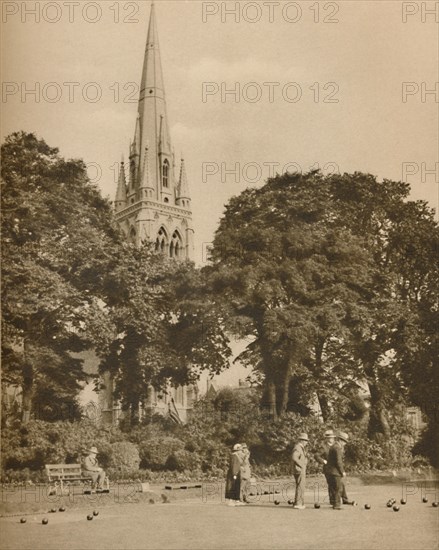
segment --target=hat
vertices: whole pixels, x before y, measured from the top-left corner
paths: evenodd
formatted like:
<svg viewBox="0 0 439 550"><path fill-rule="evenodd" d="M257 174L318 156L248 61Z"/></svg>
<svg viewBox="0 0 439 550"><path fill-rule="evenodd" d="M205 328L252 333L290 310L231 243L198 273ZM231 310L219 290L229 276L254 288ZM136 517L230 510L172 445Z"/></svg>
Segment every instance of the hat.
<svg viewBox="0 0 439 550"><path fill-rule="evenodd" d="M91 447L91 448L86 451L90 453L98 454L98 451L96 447L95 446Z"/></svg>
<svg viewBox="0 0 439 550"><path fill-rule="evenodd" d="M347 443L349 438L347 433L343 432L339 432L338 435L338 439L340 439L346 442Z"/></svg>
<svg viewBox="0 0 439 550"><path fill-rule="evenodd" d="M242 448L241 444L235 444L233 447L233 451L238 451L242 449Z"/></svg>
<svg viewBox="0 0 439 550"><path fill-rule="evenodd" d="M305 433L300 433L298 439L300 440L309 441L308 435Z"/></svg>
<svg viewBox="0 0 439 550"><path fill-rule="evenodd" d="M333 430L327 430L326 432L325 430L324 436L328 438L331 437L335 437L335 434Z"/></svg>

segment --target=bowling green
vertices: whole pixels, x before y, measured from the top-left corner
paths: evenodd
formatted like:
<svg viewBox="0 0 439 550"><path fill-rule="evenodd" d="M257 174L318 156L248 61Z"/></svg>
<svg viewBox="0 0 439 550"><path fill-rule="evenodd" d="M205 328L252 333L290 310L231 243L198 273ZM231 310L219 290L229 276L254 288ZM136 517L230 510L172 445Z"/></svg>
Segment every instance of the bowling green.
<svg viewBox="0 0 439 550"><path fill-rule="evenodd" d="M1 549L87 550L108 549L276 549L332 549L429 550L439 548L439 508L432 507L432 501L439 499L437 482L421 488L405 484L358 486L350 486L349 497L358 501L358 507L345 506L342 511L333 511L324 500L324 492L320 492L321 509L314 509L315 489L308 489L305 496L306 510L294 510L286 501L290 496L290 487L285 494L256 497L250 506L228 507L212 485L203 487L203 492L167 503L159 502L152 504L144 502L108 505L100 509L98 504L92 503L89 508L68 508L64 513L26 515L26 524L20 524L20 515L0 518L1 539L0 544ZM387 500L394 498L398 501L403 497L407 497L407 505L400 505L400 511L396 512L386 507ZM100 514L89 522L86 517L96 508ZM429 491L427 504L422 502L425 490ZM48 517L49 525L42 525L42 517ZM275 498L282 501L277 507L273 502ZM371 505L370 511L363 508L366 503Z"/></svg>

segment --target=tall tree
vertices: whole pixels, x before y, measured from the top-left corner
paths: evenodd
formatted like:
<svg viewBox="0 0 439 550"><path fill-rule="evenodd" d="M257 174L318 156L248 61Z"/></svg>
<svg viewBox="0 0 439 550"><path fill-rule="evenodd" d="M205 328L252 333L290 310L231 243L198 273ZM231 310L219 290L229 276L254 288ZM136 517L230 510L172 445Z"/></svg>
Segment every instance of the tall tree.
<svg viewBox="0 0 439 550"><path fill-rule="evenodd" d="M388 437L390 431L386 411L408 396L420 393L404 384L404 379L416 380L413 368L409 368L408 342L416 341L420 354L434 348L433 340L426 330L425 321L434 313L437 293L436 256L438 231L432 213L424 203L408 201L409 185L386 180L380 184L373 176L361 173L327 176L312 172L304 175L284 175L271 179L260 189L249 189L230 201L215 237L210 275L214 289L223 294L229 307L228 328L239 335L254 338L242 356L263 374L268 398L273 414L282 414L288 406L292 379L297 382L309 401L313 392L317 394L324 417L328 415L335 397L341 393L352 394L358 383L367 382L370 394L369 430L371 436L381 433Z"/></svg>
<svg viewBox="0 0 439 550"><path fill-rule="evenodd" d="M115 383L115 397L121 400L122 409L128 413L132 424L138 421L139 407L145 404L150 386L166 392L170 385L183 385L196 382L204 369L216 374L227 367L230 354L227 340L222 331L220 313L203 289L204 284L199 273L190 262L179 262L154 252L150 244L146 243L141 248L126 245L117 259L117 266L106 276L107 305L115 330L111 343L101 349L101 373L109 372Z"/></svg>
<svg viewBox="0 0 439 550"><path fill-rule="evenodd" d="M352 312L353 353L362 363L370 391L371 409L369 428L370 435L381 434L388 436L390 428L387 419L387 411L399 401L417 396L416 403L421 405L419 389L425 384L425 377L429 379L428 370L434 371L431 352L434 347L430 326L424 322L427 317L431 320L437 310L437 255L439 235L433 212L423 201L408 201L410 190L408 183L385 180L380 184L371 174L334 175L331 179L331 194L336 202L340 223L364 239L364 245L371 251L378 274L376 282L374 299L371 303L367 316ZM430 359L424 370L417 365L417 377L404 377L414 359L413 346L415 340L419 360L426 352ZM439 391L437 379L433 391Z"/></svg>
<svg viewBox="0 0 439 550"><path fill-rule="evenodd" d="M230 201L215 236L210 271L214 289L224 295L229 306L228 328L240 336L253 337L254 340L243 356L251 360L263 373L269 406L274 416L284 413L288 407L291 379L300 380L309 393L306 397L309 401L316 391L324 415L329 414L330 392L339 391L340 384L351 384L358 374L326 361L326 348L331 342L344 340L349 329L347 321L350 309L364 307L373 295L374 270L370 254L362 245L362 240L346 228L337 225L327 179L316 171L304 176L286 175L272 179L261 189L250 189Z"/></svg>
<svg viewBox="0 0 439 550"><path fill-rule="evenodd" d="M1 148L2 156L1 182L2 188L2 313L3 384L21 386L23 418L25 422L32 416L42 416L45 409L49 409L51 418L62 418L77 413L76 396L84 376L81 361L72 357L69 352L81 350L96 343L106 331L107 319L101 300L102 295L101 274L111 266L113 249L118 243L117 231L113 227L109 202L102 198L97 188L88 181L84 162L76 160L64 160L56 150L34 135L21 132L8 136Z"/></svg>

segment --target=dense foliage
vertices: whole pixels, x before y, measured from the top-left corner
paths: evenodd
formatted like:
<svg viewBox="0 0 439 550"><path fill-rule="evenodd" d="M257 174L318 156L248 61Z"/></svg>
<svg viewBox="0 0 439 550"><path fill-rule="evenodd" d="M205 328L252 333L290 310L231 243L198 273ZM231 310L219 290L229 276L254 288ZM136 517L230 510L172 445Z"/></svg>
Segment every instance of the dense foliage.
<svg viewBox="0 0 439 550"><path fill-rule="evenodd" d="M345 408L365 387L370 395L369 436L391 438L390 416L396 407L405 403L414 403L423 407L437 431L437 395L439 391L437 360L437 298L438 284L437 255L439 235L432 211L421 201L409 201L409 184L385 180L380 184L373 176L361 173L324 176L319 171L306 174L285 174L271 179L261 188L247 190L230 200L215 236L212 252L212 264L205 270L211 282L213 291L222 297L228 309L226 328L250 342L240 359L255 368L265 389L262 403L268 407L274 418L289 411L307 414L311 403L317 398L324 419Z"/></svg>
<svg viewBox="0 0 439 550"><path fill-rule="evenodd" d="M112 268L112 250L118 244L118 235L113 226L109 202L101 197L99 190L88 181L84 162L76 160L66 160L59 156L58 151L33 135L20 132L8 137L2 147L1 187L2 191L2 357L3 376L2 384L19 385L22 389L23 420L28 421L30 417L43 418L50 415L53 408L65 407L79 415L76 398L81 382L85 379L81 361L70 354L97 344L106 332L107 322L100 300L103 296L102 273Z"/></svg>
<svg viewBox="0 0 439 550"><path fill-rule="evenodd" d="M224 389L213 397L201 399L196 405L192 418L185 426L173 424L158 416L125 432L116 427L101 427L88 420L73 423L32 421L25 426L7 428L2 435L3 452L2 463L2 476L4 480L25 479L44 480L42 469L46 463L68 462L77 463L92 444L98 447L100 461L113 481L122 479L145 480L224 479L227 468L231 446L237 442L245 442L250 446L252 470L260 478L290 475L292 447L299 433L306 430L310 438L309 473L320 473L321 468L315 460L315 454L323 439L323 433L328 427L347 430L352 438L346 449L347 472L356 473L372 470L387 470L412 467L426 462L412 455L413 431L407 424L402 410L389 417L391 437L381 444L367 438L367 421L336 420L324 426L314 414L304 417L296 413L288 413L275 422L258 405L259 395L254 389L232 390Z"/></svg>
<svg viewBox="0 0 439 550"><path fill-rule="evenodd" d="M350 470L411 466L414 438L403 413L407 404L419 405L429 421L427 429L415 449L437 461L439 454L437 339L438 230L432 213L423 202L408 201L409 187L406 183L385 181L363 174L322 176L319 172L278 176L259 189L249 189L229 201L215 237L211 265L200 271L191 262L176 262L155 253L148 242L137 248L123 242L114 221L110 204L88 180L83 161L64 159L42 140L23 132L10 135L2 146L2 388L22 388L21 421L10 410L4 416L2 475L8 478L39 476L45 463L78 462L84 450L92 444L99 448L101 462L113 480L162 477L223 478L233 443L246 441L251 447L254 470L261 476L288 474L292 444L300 431L307 431L311 439L310 472L319 470L312 455L326 427L346 429L352 436L346 456ZM195 383L204 369L215 375L228 366L230 333L249 342L239 361L251 367L258 390L226 390L199 400L187 425L179 426L157 417L140 422L138 414L151 386L164 392L171 385ZM100 373L110 372L115 384L115 395L125 413L125 422L120 428L100 426L81 417L77 396L86 377L77 352L92 349L101 357ZM313 412L319 404L325 425Z"/></svg>
<svg viewBox="0 0 439 550"><path fill-rule="evenodd" d="M225 368L230 352L219 312L204 290L200 274L190 262L180 263L153 252L149 242L138 248L124 242L118 231L110 204L89 181L83 161L63 159L55 149L33 135L20 132L7 137L2 147L2 329L3 389L20 388L23 423L33 419L50 420L79 419L80 413L77 397L86 379L82 359L76 352L93 349L101 359L100 371L111 373L115 386L115 395L134 424L151 385L158 389L196 381L203 369L216 373ZM2 420L7 421L13 411L4 410Z"/></svg>

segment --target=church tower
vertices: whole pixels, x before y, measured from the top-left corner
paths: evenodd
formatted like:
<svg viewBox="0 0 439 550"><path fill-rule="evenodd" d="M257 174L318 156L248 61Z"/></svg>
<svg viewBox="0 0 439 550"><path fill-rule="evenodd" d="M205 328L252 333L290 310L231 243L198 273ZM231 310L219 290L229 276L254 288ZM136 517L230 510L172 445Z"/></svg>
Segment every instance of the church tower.
<svg viewBox="0 0 439 550"><path fill-rule="evenodd" d="M156 21L154 1L152 4L140 88L138 107L133 140L130 145L128 167L122 160L115 202L116 218L124 234L129 242L138 245L147 240L154 242L156 249L171 257L183 259L193 259L193 233L191 204L184 162L181 158L178 177L176 171L176 161L171 141Z"/></svg>
<svg viewBox="0 0 439 550"><path fill-rule="evenodd" d="M156 250L172 258L184 260L193 258L193 234L191 204L184 160L181 161L177 178L175 157L171 142L157 29L154 2L152 2L142 74L134 136L129 149L128 166L122 158L114 204L116 219L128 242L140 246L143 241L153 241ZM145 408L166 415L179 422L186 422L198 393L197 386L179 386L160 393L150 386ZM104 390L100 394L100 403L104 422L114 423L121 418L121 408L113 396L113 381L108 373L103 376Z"/></svg>

